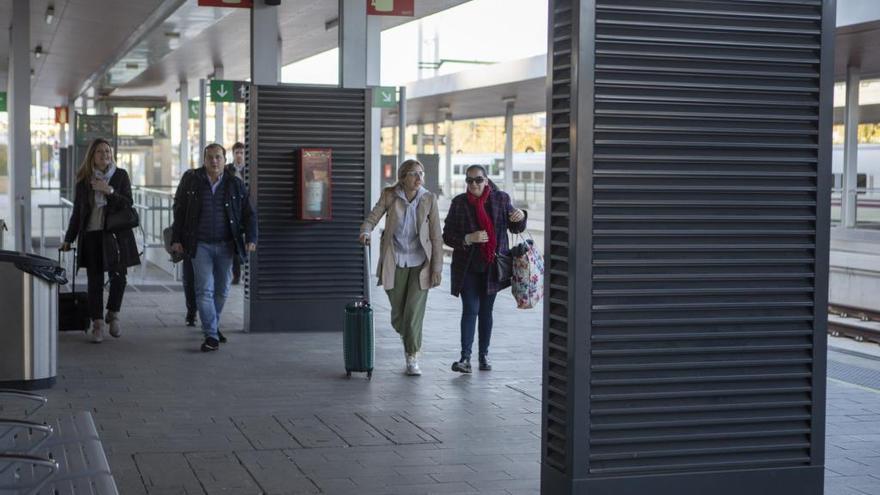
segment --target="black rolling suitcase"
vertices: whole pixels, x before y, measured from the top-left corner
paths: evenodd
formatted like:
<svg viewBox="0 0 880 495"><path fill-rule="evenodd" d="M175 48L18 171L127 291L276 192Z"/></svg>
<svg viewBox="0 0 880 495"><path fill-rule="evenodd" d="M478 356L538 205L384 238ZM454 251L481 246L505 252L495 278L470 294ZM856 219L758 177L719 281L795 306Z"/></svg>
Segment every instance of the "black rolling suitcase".
<svg viewBox="0 0 880 495"><path fill-rule="evenodd" d="M373 311L370 305L369 251L365 245L365 270L366 288L363 300L354 301L346 305L343 335L344 358L346 374L349 378L352 372L367 372L367 378L371 378L373 369L375 348L373 320Z"/></svg>
<svg viewBox="0 0 880 495"><path fill-rule="evenodd" d="M87 331L90 324L90 318L88 308L88 294L84 291L76 292L76 275L78 270L77 263L76 248L72 250L74 263L71 275L70 274L71 287L70 292L62 292L63 288L59 289L58 319L59 323L59 331ZM59 251L59 263L61 258L61 251Z"/></svg>

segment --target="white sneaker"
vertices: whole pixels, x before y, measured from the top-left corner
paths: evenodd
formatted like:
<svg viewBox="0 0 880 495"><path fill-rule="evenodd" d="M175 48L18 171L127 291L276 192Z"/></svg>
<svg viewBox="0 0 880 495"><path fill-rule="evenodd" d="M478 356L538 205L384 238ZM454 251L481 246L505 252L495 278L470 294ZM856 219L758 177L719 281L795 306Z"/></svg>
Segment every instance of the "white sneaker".
<svg viewBox="0 0 880 495"><path fill-rule="evenodd" d="M406 374L410 376L419 376L422 374L420 369L416 355L406 355Z"/></svg>
<svg viewBox="0 0 880 495"><path fill-rule="evenodd" d="M90 331L91 341L94 343L101 343L103 340L103 323L97 323L101 320L97 320L93 322L91 333Z"/></svg>
<svg viewBox="0 0 880 495"><path fill-rule="evenodd" d="M121 329L118 314L118 312L108 311L107 312L105 320L109 328L109 333L112 337L117 338L121 336Z"/></svg>

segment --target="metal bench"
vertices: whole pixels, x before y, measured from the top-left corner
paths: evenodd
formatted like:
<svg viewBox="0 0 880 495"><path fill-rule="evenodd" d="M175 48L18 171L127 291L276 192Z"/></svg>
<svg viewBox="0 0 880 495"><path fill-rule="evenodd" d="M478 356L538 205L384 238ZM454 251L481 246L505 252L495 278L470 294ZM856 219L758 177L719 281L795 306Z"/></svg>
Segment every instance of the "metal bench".
<svg viewBox="0 0 880 495"><path fill-rule="evenodd" d="M11 391L0 391L0 399L21 399L39 404L35 409L25 413L25 419L0 420L0 495L119 495L93 419L89 412L81 412L59 418L51 425L34 422L28 418L45 403L45 399L38 395L25 392Z"/></svg>

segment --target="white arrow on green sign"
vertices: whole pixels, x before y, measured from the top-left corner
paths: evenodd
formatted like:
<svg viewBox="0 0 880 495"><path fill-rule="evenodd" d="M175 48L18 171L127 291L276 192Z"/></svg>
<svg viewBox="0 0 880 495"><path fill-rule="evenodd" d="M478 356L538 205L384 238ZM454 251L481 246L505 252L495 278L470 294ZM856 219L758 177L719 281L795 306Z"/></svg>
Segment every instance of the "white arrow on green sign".
<svg viewBox="0 0 880 495"><path fill-rule="evenodd" d="M381 86L373 88L373 107L380 108L393 108L397 106L397 102L396 87L384 87Z"/></svg>
<svg viewBox="0 0 880 495"><path fill-rule="evenodd" d="M224 80L212 80L210 83L210 97L212 102L242 102L246 100L247 91L246 82L242 81Z"/></svg>

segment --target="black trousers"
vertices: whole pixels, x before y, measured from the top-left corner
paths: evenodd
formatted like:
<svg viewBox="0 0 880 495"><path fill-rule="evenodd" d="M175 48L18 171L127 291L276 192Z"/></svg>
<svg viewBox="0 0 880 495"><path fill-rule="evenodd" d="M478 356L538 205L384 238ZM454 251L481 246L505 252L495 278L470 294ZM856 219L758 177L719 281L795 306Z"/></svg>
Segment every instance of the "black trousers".
<svg viewBox="0 0 880 495"><path fill-rule="evenodd" d="M194 282L194 270L191 257L184 256L182 263L182 280L185 296L187 312L194 313L197 309Z"/></svg>
<svg viewBox="0 0 880 495"><path fill-rule="evenodd" d="M103 231L92 231L84 233L82 258L86 267L88 283L88 304L91 320L104 319L103 310L104 267L103 252ZM126 285L126 270L123 266L120 271L109 271L109 293L106 310L117 312L120 310Z"/></svg>
<svg viewBox="0 0 880 495"><path fill-rule="evenodd" d="M233 256L233 264L232 268L233 278L236 281L240 280L241 272L241 260L237 254Z"/></svg>

